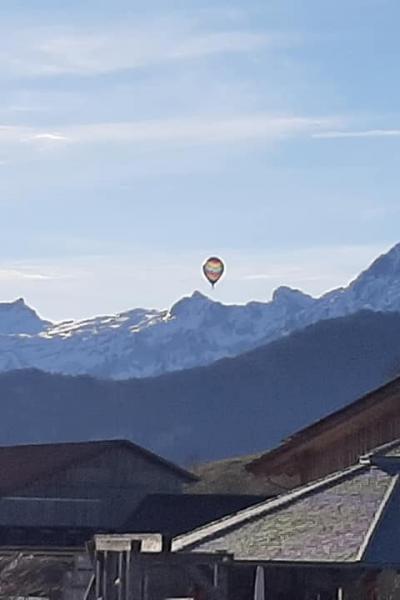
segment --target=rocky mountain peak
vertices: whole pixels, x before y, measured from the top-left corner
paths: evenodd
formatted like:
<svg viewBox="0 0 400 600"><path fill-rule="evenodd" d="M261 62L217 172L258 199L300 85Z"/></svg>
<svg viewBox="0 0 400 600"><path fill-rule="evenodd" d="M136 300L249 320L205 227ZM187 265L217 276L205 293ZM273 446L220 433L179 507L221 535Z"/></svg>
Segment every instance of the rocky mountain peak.
<svg viewBox="0 0 400 600"><path fill-rule="evenodd" d="M14 301L0 303L0 334L36 334L47 329L50 324L50 322L41 319L33 309L26 304L24 298L19 298Z"/></svg>
<svg viewBox="0 0 400 600"><path fill-rule="evenodd" d="M192 295L185 297L181 299L173 305L170 311L171 316L180 317L188 316L192 315L197 314L212 305L214 302L209 298L200 292L195 290Z"/></svg>
<svg viewBox="0 0 400 600"><path fill-rule="evenodd" d="M277 303L289 305L293 307L304 308L311 305L315 300L315 299L299 290L291 288L287 286L280 286L273 292L272 302Z"/></svg>
<svg viewBox="0 0 400 600"><path fill-rule="evenodd" d="M360 275L358 279L362 279L368 277L380 278L381 277L398 277L400 280L400 243L392 248L389 252L380 256L371 264L369 268Z"/></svg>

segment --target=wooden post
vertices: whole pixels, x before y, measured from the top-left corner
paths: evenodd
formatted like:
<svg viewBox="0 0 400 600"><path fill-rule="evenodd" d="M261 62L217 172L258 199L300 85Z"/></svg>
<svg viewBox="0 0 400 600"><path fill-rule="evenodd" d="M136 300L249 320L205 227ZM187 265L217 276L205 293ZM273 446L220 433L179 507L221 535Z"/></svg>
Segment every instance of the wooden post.
<svg viewBox="0 0 400 600"><path fill-rule="evenodd" d="M145 571L143 578L144 576L143 587L143 600L149 600L149 574L146 572Z"/></svg>
<svg viewBox="0 0 400 600"><path fill-rule="evenodd" d="M101 595L103 600L108 600L107 595L107 587L108 565L108 553L106 550L103 554L103 559L102 580L102 591Z"/></svg>
<svg viewBox="0 0 400 600"><path fill-rule="evenodd" d="M127 552L126 550L125 561L125 600L130 600L131 581L130 581L131 559L131 552L129 549Z"/></svg>
<svg viewBox="0 0 400 600"><path fill-rule="evenodd" d="M161 552L171 552L172 542L172 538L171 536L163 535L162 537L162 541Z"/></svg>
<svg viewBox="0 0 400 600"><path fill-rule="evenodd" d="M124 600L124 595L125 587L124 582L124 571L123 566L125 556L125 552L119 552L118 557L118 600Z"/></svg>
<svg viewBox="0 0 400 600"><path fill-rule="evenodd" d="M95 563L95 594L96 600L98 600L101 596L101 561L100 556L97 552L96 554Z"/></svg>
<svg viewBox="0 0 400 600"><path fill-rule="evenodd" d="M131 546L131 550L130 587L130 595L126 597L126 600L142 600L143 592L143 569L140 560L139 561L142 542L139 540L133 540Z"/></svg>
<svg viewBox="0 0 400 600"><path fill-rule="evenodd" d="M219 587L220 571L220 565L217 563L216 562L213 566L213 585L216 589L217 588Z"/></svg>

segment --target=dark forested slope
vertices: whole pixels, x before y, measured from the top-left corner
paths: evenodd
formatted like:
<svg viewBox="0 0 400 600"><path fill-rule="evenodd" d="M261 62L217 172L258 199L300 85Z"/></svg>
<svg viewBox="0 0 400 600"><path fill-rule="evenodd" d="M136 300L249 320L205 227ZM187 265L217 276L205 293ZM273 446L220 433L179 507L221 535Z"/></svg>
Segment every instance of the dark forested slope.
<svg viewBox="0 0 400 600"><path fill-rule="evenodd" d="M37 371L14 371L0 375L0 443L11 443L127 437L168 457L186 464L263 450L276 444L288 434L341 407L397 375L400 364L400 314L363 312L351 316L320 322L301 331L235 358L222 360L210 366L164 375L156 378L121 381L100 380L85 376L75 377L49 374Z"/></svg>

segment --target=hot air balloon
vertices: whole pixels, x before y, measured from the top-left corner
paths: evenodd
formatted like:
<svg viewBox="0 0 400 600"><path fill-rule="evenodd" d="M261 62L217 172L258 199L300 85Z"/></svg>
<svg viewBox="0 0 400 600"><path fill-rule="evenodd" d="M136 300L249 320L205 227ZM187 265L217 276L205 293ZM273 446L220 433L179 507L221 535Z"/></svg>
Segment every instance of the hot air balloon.
<svg viewBox="0 0 400 600"><path fill-rule="evenodd" d="M223 262L220 258L214 257L210 257L203 265L203 271L204 275L209 282L213 287L219 280L222 276L224 272L225 267Z"/></svg>

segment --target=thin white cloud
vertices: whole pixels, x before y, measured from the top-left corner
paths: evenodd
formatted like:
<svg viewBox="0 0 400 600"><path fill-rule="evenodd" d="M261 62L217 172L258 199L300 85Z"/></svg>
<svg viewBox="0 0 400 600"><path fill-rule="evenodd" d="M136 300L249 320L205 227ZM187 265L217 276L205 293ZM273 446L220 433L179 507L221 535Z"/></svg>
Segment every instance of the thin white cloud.
<svg viewBox="0 0 400 600"><path fill-rule="evenodd" d="M229 32L211 33L204 35L199 35L192 38L188 38L175 46L171 48L167 58L171 60L180 59L185 60L215 54L243 52L247 52L271 45L276 43L277 37L271 35L237 31L227 31Z"/></svg>
<svg viewBox="0 0 400 600"><path fill-rule="evenodd" d="M108 123L89 125L72 128L65 130L65 136L76 142L133 142L137 143L154 142L161 143L165 142L202 143L220 143L244 140L267 139L275 139L317 130L324 126L325 120L316 118L306 118L294 116L284 117L277 117L269 115L238 115L230 118L198 118L155 120L121 123Z"/></svg>
<svg viewBox="0 0 400 600"><path fill-rule="evenodd" d="M8 281L31 280L49 280L55 278L51 276L43 273L30 271L26 271L12 268L0 268L0 281Z"/></svg>
<svg viewBox="0 0 400 600"><path fill-rule="evenodd" d="M0 127L0 142L29 142L33 143L48 142L84 144L113 143L142 144L169 144L173 143L184 144L213 144L256 140L272 141L311 133L336 123L336 119L290 116L280 116L258 114L254 115L237 115L229 118L211 117L198 118L146 120L134 122L90 124L57 129L57 131L42 131L34 128L18 127Z"/></svg>
<svg viewBox="0 0 400 600"><path fill-rule="evenodd" d="M365 268L379 255L389 250L393 244L370 244L366 245L345 245L299 248L294 251L272 251L266 260L258 256L247 257L247 261L230 268L230 278L238 282L248 282L249 289L256 290L269 290L270 294L277 286L286 285L299 289L314 296L318 296L334 288L346 285L355 278L360 271ZM250 273L247 264L251 264L258 269Z"/></svg>
<svg viewBox="0 0 400 600"><path fill-rule="evenodd" d="M129 26L118 26L112 25L106 30L98 30L90 32L80 30L58 31L42 29L23 31L16 36L10 37L6 31L1 31L3 48L0 58L1 72L11 76L50 76L67 74L89 76L109 73L123 70L143 68L170 62L190 60L220 54L250 52L263 48L291 44L290 39L281 35L241 30L210 31L195 21L170 18L156 22L136 24Z"/></svg>
<svg viewBox="0 0 400 600"><path fill-rule="evenodd" d="M32 139L37 140L62 141L67 141L70 139L69 138L63 135L56 133L38 133L40 134L35 134Z"/></svg>
<svg viewBox="0 0 400 600"><path fill-rule="evenodd" d="M352 131L330 131L314 133L311 137L318 139L329 139L352 138L370 138L393 137L400 137L400 129L370 129L372 130Z"/></svg>
<svg viewBox="0 0 400 600"><path fill-rule="evenodd" d="M0 144L13 144L25 142L56 141L68 141L68 137L56 131L41 131L32 127L22 126L12 126L0 125Z"/></svg>

